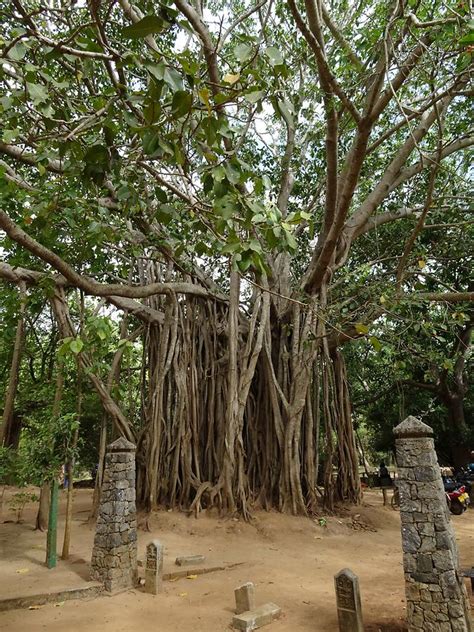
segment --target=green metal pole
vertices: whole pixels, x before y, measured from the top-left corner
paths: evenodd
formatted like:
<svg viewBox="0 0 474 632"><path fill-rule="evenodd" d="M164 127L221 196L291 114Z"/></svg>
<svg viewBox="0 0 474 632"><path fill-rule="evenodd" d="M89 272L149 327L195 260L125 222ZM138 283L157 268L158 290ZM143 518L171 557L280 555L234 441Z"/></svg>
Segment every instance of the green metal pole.
<svg viewBox="0 0 474 632"><path fill-rule="evenodd" d="M49 512L49 519L47 537L46 564L48 568L55 568L57 561L57 552L56 548L57 538L57 527L58 505L58 483L57 479L54 479L51 484L51 498Z"/></svg>

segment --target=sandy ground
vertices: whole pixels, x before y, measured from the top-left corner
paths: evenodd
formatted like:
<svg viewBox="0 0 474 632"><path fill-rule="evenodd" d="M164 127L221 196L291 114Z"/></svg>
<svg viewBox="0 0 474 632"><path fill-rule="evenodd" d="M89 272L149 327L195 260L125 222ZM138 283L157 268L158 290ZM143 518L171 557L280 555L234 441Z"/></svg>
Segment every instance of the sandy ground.
<svg viewBox="0 0 474 632"><path fill-rule="evenodd" d="M347 566L359 576L361 589L364 619L367 632L395 632L405 630L403 623L405 608L398 513L382 505L381 493L366 492L363 505L327 519L326 526L321 526L317 520L284 516L276 513L258 512L251 524L202 514L197 520L175 512L157 512L149 520L150 532L139 531L139 559L143 559L146 545L152 538L159 538L165 544L165 571L173 570L175 557L184 554L205 554L205 566L241 563L232 569L166 583L163 594L152 596L133 590L115 596L45 605L37 609L0 612L0 628L1 632L38 631L59 632L131 632L219 632L229 630L233 612L233 589L243 582L252 581L256 584L257 603L272 601L281 606L284 615L265 629L277 632L336 632L338 628L333 583L334 573ZM0 598L28 595L85 586L95 526L87 521L91 500L91 490L75 490L74 519L71 558L50 571L44 567L45 534L33 531L35 507L26 507L23 524L5 521L15 519L5 501L0 523ZM463 567L474 566L474 509L459 517L453 516ZM61 551L65 497L62 492L57 550Z"/></svg>

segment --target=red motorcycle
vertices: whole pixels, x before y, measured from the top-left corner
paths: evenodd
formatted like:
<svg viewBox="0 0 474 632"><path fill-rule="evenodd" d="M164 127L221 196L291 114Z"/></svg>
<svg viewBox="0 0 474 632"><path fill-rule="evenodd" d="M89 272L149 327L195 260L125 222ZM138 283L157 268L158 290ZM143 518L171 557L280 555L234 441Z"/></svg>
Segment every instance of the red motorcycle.
<svg viewBox="0 0 474 632"><path fill-rule="evenodd" d="M460 515L467 510L470 503L469 494L468 494L465 485L446 493L447 502L450 510L454 515Z"/></svg>

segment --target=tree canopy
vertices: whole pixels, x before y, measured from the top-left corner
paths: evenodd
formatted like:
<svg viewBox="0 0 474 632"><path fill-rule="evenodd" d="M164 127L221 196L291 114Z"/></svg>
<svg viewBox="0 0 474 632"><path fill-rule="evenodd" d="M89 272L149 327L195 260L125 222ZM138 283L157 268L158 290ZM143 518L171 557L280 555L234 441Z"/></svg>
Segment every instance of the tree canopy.
<svg viewBox="0 0 474 632"><path fill-rule="evenodd" d="M0 276L6 283L0 309L5 314L3 363L12 399L19 370L9 351L22 347L22 329L35 330L19 306L48 316L52 365L67 351L78 361L75 370L89 379L116 432L139 444L139 498L148 509L161 502L197 511L204 505L246 512L250 500L292 512L310 511L318 501L317 472L322 469L324 502L360 499L358 464L350 391L378 387L367 366L380 373L383 390L401 382L437 391L461 437L469 436L463 406L467 391L466 371L472 328L472 219L469 215L469 156L473 141L470 113L473 26L467 2L323 2L319 0L192 2L27 0L0 2L3 30L1 45L0 238ZM124 350L131 353L128 395L122 386ZM6 395L3 430L12 425L13 406ZM10 285L18 285L22 298L16 301Z"/></svg>

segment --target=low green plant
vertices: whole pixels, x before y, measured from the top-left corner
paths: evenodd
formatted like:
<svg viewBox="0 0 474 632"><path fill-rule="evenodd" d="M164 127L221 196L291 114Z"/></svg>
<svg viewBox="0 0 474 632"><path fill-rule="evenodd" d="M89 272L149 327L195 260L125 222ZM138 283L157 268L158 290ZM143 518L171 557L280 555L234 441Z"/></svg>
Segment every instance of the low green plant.
<svg viewBox="0 0 474 632"><path fill-rule="evenodd" d="M35 502L39 500L39 497L33 493L27 492L16 492L11 498L8 503L9 508L16 513L17 518L16 522L19 523L22 521L22 515L26 505L31 502Z"/></svg>

